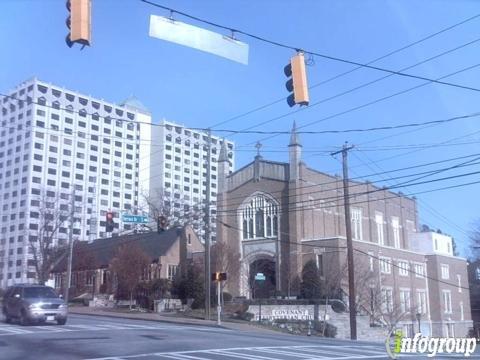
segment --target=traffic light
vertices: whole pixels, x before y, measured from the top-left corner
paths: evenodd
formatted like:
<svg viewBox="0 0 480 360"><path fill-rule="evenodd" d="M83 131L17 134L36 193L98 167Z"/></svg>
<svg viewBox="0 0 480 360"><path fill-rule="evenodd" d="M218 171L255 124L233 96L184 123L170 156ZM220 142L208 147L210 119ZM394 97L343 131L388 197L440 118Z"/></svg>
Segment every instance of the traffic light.
<svg viewBox="0 0 480 360"><path fill-rule="evenodd" d="M113 232L114 228L114 216L113 212L109 211L106 214L106 224L105 228L107 233L109 232Z"/></svg>
<svg viewBox="0 0 480 360"><path fill-rule="evenodd" d="M223 272L214 272L216 273L212 273L211 280L214 281L226 281L227 279L227 273Z"/></svg>
<svg viewBox="0 0 480 360"><path fill-rule="evenodd" d="M161 215L157 217L157 232L160 233L166 230L168 225L167 219L165 216Z"/></svg>
<svg viewBox="0 0 480 360"><path fill-rule="evenodd" d="M296 55L292 57L289 64L285 66L284 71L285 75L289 78L286 83L286 87L288 91L292 93L287 98L287 102L290 107L292 107L296 104L303 105L309 105L309 99L307 79L305 63L304 54L300 52Z"/></svg>
<svg viewBox="0 0 480 360"><path fill-rule="evenodd" d="M66 6L70 14L66 21L66 24L70 31L67 35L66 40L67 46L72 47L75 42L84 45L82 46L90 45L91 39L91 0L67 0Z"/></svg>

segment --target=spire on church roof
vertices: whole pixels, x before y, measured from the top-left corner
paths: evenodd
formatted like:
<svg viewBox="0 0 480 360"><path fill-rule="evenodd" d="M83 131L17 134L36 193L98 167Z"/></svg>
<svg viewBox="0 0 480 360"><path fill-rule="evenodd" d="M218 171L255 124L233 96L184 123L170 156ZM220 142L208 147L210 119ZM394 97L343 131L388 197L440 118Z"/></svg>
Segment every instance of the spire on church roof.
<svg viewBox="0 0 480 360"><path fill-rule="evenodd" d="M302 146L300 142L299 134L297 132L296 123L294 119L291 134L289 146Z"/></svg>

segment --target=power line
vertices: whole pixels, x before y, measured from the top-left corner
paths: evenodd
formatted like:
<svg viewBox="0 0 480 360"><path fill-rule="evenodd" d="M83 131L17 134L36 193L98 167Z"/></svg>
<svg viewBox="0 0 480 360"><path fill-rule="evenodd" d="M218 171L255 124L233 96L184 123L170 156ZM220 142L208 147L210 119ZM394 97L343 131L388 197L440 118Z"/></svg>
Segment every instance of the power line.
<svg viewBox="0 0 480 360"><path fill-rule="evenodd" d="M480 13L464 20L442 29L436 32L426 36L418 40L396 49L386 54L376 58L368 62L367 65L377 62L409 48L455 28L468 22L480 17ZM227 123L238 119L264 109L271 106L284 101L288 97L283 97L274 101L258 107L241 114L215 124L211 128L223 125ZM309 89L312 89L330 82L337 79L341 78L362 68L360 65L351 69L341 73L333 76L325 80L315 84L309 87Z"/></svg>
<svg viewBox="0 0 480 360"><path fill-rule="evenodd" d="M365 132L385 130L392 130L404 128L415 127L433 124L442 124L460 120L468 119L480 116L480 112L476 112L468 114L456 116L444 119L435 120L431 120L423 122L416 122L397 125L385 126L380 126L368 128L364 128L336 130L301 131L297 131L298 134L309 134L313 135L324 134L333 134L359 132ZM272 135L287 134L291 134L291 130L285 131L277 131L245 130L223 129L217 129L216 132L230 133L235 134L268 134ZM168 124L156 124L150 123L111 117L109 116L103 116L96 114L91 114L82 112L83 115L94 115L104 119L119 121L135 124L164 127L168 126ZM31 100L30 103L55 110L61 110L66 112L80 114L81 110L76 111L65 108L56 107ZM25 100L19 99L10 95L0 94L0 96L14 100L20 103L27 101ZM200 128L189 128L188 129L206 132L209 128ZM15 129L17 126L1 126L2 128L11 129ZM100 136L115 138L119 138L118 136L106 135L98 135ZM87 132L82 132L88 135L97 135ZM146 140L149 142L153 142L153 140ZM128 139L132 141L136 139ZM59 128L57 131L61 131Z"/></svg>
<svg viewBox="0 0 480 360"><path fill-rule="evenodd" d="M366 132L386 130L392 130L412 127L416 127L435 124L442 124L451 122L459 120L467 119L480 116L480 112L476 112L470 114L458 116L453 117L445 119L422 122L409 123L396 125L375 127L367 128L345 129L341 130L329 130L307 131L296 131L297 134L332 134L347 133ZM271 131L249 130L237 130L221 129L217 129L216 132L224 132L236 134L269 134L273 135L282 134L291 134L291 131Z"/></svg>
<svg viewBox="0 0 480 360"><path fill-rule="evenodd" d="M349 64L364 68L367 68L395 75L417 79L454 87L480 92L480 89L462 85L436 80L421 76L405 73L371 65L365 64L350 60L332 56L301 48L302 47L293 46L267 39L263 37L246 32L245 31L222 25L196 17L169 7L164 6L154 2L146 0L140 0L140 1L148 4L168 11L172 14L176 13L194 20L219 28L230 31L232 33L238 33L254 39L280 47L292 50L297 52L301 51L312 55L326 59ZM480 15L475 15L475 17L479 17Z"/></svg>
<svg viewBox="0 0 480 360"><path fill-rule="evenodd" d="M425 86L430 84L430 82L426 82L421 84L396 92L360 105L356 106L350 108L319 119L300 126L296 129L300 129L322 122L347 114L370 106L417 89ZM258 126L274 121L284 118L300 111L304 111L313 107L320 104L323 100L318 101L320 102L311 103L308 107L304 107L300 108L293 112L284 114L263 122L257 125ZM480 66L480 63L463 68L454 72L450 73L437 79L442 79L459 74L463 72L471 70ZM259 141L261 142L267 140L274 138L279 135L271 135L273 136L266 137L253 142L248 143L248 145L253 144Z"/></svg>
<svg viewBox="0 0 480 360"><path fill-rule="evenodd" d="M402 184L402 183L392 186L388 186L358 193L352 193L349 198L354 198L382 191L389 191L393 189L414 186L423 185L441 181L451 180L459 178L471 176L480 174L480 171L476 171L474 172L464 173L441 178L432 179L430 180L407 184L406 183ZM391 197L387 197L375 199L370 199L363 201L359 201L351 204L351 205L360 204L376 201L384 200L390 198L398 198L402 195L395 194L395 196ZM343 196L338 195L334 196L317 199L323 201L328 200L337 201ZM306 203L310 203L312 201L310 200L302 200L294 202L289 203L289 205L294 205ZM334 205L329 205L317 207L311 207L317 209L336 207L341 205L335 203ZM217 212L229 212L238 213L237 209L232 210L217 210ZM409 195L414 195L418 194L427 193L431 191L425 191L423 192L412 193ZM306 207L300 206L293 210L304 210ZM310 194L322 192L326 190L321 190L316 192L311 192ZM447 189L448 187L439 189L442 190ZM472 183L467 183L467 185L474 184ZM455 186L450 187L455 189ZM309 207L307 204L307 208Z"/></svg>
<svg viewBox="0 0 480 360"><path fill-rule="evenodd" d="M425 163L397 169L369 174L369 175L353 177L349 179L351 183L359 179L363 182L350 185L350 188L366 185L365 178L371 176L375 176L408 170L423 167L430 166L447 162L469 158L476 156L478 157L463 164L459 164L458 167L473 166L480 162L472 163L479 158L480 153L475 154L437 161L433 162ZM335 180L295 187L295 190L297 190L334 184L338 184L341 180L340 178L335 179ZM438 169L417 173L403 175L392 178L393 179L399 179L434 173L438 171L457 167L457 166ZM310 192L303 193L302 195L309 195L332 191L336 189L325 189L321 190L317 190ZM229 201L238 199L241 200L245 198L242 196L228 198ZM283 194L283 189L278 191L271 191L270 194ZM297 195L287 195L286 199ZM389 190L384 187L380 190Z"/></svg>
<svg viewBox="0 0 480 360"><path fill-rule="evenodd" d="M425 206L427 211L428 211L445 223L450 223L450 226L453 226L466 235L469 236L467 232L466 231L456 224L447 219L442 215L440 213L436 212L437 213L436 215L433 211L434 209L429 210L430 206L423 200L419 199L417 200L424 206ZM365 155L369 161L379 169L382 170L382 168L372 160L365 154ZM361 158L357 156L358 159L363 162ZM394 179L387 175L390 179L390 180L394 180ZM373 170L368 164L366 164L369 168Z"/></svg>

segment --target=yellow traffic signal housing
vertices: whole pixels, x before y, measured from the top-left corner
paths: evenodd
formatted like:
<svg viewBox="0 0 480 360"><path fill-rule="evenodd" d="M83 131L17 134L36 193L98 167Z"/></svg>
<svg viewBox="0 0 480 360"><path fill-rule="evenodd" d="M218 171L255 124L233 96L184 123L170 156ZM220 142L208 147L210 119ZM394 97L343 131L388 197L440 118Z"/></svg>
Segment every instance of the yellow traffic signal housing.
<svg viewBox="0 0 480 360"><path fill-rule="evenodd" d="M216 273L212 273L211 280L214 281L226 281L227 279L227 273L223 272L214 272Z"/></svg>
<svg viewBox="0 0 480 360"><path fill-rule="evenodd" d="M290 107L294 106L295 104L304 105L309 105L309 98L308 87L304 55L303 53L299 53L292 57L289 64L284 68L284 72L287 77L291 77L286 83L286 87L289 92L293 93L287 97L287 102Z"/></svg>
<svg viewBox="0 0 480 360"><path fill-rule="evenodd" d="M67 26L71 32L67 35L66 42L69 47L72 47L75 42L84 45L90 45L91 41L91 0L67 0L67 8L70 12L70 16L67 20Z"/></svg>

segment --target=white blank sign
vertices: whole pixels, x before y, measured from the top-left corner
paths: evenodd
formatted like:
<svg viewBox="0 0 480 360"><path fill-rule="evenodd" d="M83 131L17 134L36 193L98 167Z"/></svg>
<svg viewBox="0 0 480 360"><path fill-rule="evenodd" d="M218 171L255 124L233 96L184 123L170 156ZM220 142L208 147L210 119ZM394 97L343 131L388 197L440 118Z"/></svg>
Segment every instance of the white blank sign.
<svg viewBox="0 0 480 360"><path fill-rule="evenodd" d="M149 36L168 41L193 48L220 56L243 64L248 65L248 58L249 48L248 44L239 41L223 35L207 30L161 16L151 15L150 20Z"/></svg>

